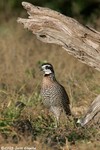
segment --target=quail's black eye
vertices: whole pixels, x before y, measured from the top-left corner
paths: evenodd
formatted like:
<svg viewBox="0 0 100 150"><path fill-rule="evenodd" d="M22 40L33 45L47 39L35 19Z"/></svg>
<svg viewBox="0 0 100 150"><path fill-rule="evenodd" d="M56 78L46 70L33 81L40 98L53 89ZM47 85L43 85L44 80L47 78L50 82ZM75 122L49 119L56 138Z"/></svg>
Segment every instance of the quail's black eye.
<svg viewBox="0 0 100 150"><path fill-rule="evenodd" d="M46 66L46 69L51 69L51 67L50 66Z"/></svg>

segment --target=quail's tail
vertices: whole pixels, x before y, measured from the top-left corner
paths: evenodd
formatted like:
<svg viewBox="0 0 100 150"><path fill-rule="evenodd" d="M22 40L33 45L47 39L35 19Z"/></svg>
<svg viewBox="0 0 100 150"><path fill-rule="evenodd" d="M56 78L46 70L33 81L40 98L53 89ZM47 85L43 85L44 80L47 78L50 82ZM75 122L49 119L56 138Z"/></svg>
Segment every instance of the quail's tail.
<svg viewBox="0 0 100 150"><path fill-rule="evenodd" d="M71 110L69 105L66 106L68 107L64 107L64 110L67 116L71 116L72 115Z"/></svg>

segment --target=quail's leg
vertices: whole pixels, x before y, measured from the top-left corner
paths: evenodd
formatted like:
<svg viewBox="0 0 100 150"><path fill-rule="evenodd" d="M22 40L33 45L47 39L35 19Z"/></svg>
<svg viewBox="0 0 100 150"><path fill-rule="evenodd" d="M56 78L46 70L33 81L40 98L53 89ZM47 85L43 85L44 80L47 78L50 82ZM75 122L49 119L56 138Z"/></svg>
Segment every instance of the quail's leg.
<svg viewBox="0 0 100 150"><path fill-rule="evenodd" d="M59 120L61 112L61 109L59 107L53 106L52 105L51 110L54 115L55 119L55 127L56 129L59 125Z"/></svg>
<svg viewBox="0 0 100 150"><path fill-rule="evenodd" d="M58 128L59 126L59 116L55 116L55 128Z"/></svg>

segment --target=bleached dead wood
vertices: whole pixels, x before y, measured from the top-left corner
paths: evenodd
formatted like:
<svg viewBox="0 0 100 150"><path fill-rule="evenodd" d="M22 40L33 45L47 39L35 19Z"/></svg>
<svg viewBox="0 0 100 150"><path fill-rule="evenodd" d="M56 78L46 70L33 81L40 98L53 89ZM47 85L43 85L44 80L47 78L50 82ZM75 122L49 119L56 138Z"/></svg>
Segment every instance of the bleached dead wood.
<svg viewBox="0 0 100 150"><path fill-rule="evenodd" d="M98 95L94 101L93 101L88 109L86 114L85 115L82 119L79 119L77 123L79 123L83 126L84 126L90 122L91 121L96 124L100 125L100 94L99 97Z"/></svg>
<svg viewBox="0 0 100 150"><path fill-rule="evenodd" d="M47 8L38 7L26 2L22 2L23 7L26 9L29 16L27 19L19 18L17 19L18 23L20 23L24 24L24 27L29 29L30 30L36 35L38 39L46 43L54 43L59 45L63 48L70 54L77 58L84 63L95 68L96 69L100 71L100 32L97 31L91 28L81 25L79 22L72 18L68 17L65 16L57 12Z"/></svg>

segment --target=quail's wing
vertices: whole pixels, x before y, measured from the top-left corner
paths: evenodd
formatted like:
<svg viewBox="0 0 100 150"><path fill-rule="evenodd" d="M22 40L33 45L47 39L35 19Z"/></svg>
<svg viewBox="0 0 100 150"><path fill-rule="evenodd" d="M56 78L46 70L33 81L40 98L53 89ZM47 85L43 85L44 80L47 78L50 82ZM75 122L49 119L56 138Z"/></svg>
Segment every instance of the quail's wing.
<svg viewBox="0 0 100 150"><path fill-rule="evenodd" d="M65 90L65 88L61 85L60 84L61 89L62 101L63 108L66 114L67 115L71 115L70 105L70 101L67 93Z"/></svg>
<svg viewBox="0 0 100 150"><path fill-rule="evenodd" d="M70 101L67 93L65 89L61 84L60 87L61 91L60 91L63 98L67 104L70 104Z"/></svg>

